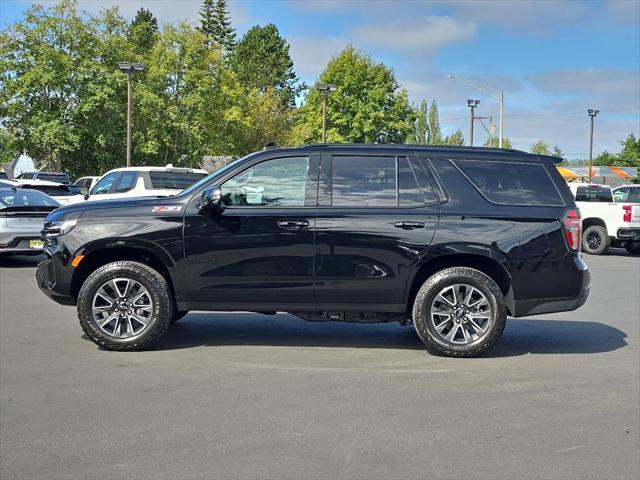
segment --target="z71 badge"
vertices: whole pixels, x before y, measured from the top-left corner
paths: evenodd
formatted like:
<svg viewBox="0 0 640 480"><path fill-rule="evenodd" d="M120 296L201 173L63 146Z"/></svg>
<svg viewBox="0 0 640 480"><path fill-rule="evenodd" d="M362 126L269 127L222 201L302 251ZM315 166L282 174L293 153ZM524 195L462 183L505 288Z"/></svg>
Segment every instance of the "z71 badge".
<svg viewBox="0 0 640 480"><path fill-rule="evenodd" d="M152 210L152 213L163 213L174 212L178 212L183 208L179 205L164 205L162 206L154 206Z"/></svg>

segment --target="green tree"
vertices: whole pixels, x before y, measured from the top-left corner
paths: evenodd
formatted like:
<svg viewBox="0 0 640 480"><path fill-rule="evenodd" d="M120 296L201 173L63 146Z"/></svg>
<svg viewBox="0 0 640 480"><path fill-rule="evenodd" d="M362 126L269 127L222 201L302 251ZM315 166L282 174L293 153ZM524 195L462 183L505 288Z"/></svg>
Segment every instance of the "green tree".
<svg viewBox="0 0 640 480"><path fill-rule="evenodd" d="M439 123L439 116L438 111L437 104L435 100L433 100L430 107L428 115L428 131L427 144L434 145L438 145L443 144L443 135Z"/></svg>
<svg viewBox="0 0 640 480"><path fill-rule="evenodd" d="M460 129L458 129L450 135L446 137L445 136L444 143L447 145L459 146L463 146L465 143L465 141L463 133Z"/></svg>
<svg viewBox="0 0 640 480"><path fill-rule="evenodd" d="M229 60L231 66L241 83L248 89L255 89L262 93L272 88L281 97L285 105L294 106L295 98L299 91L297 86L298 78L293 70L294 65L289 53L289 44L279 33L277 28L273 23L265 26L255 26L249 29L234 48Z"/></svg>
<svg viewBox="0 0 640 480"><path fill-rule="evenodd" d="M532 153L542 155L551 155L551 151L548 144L541 140L540 140L533 145L532 144L531 151Z"/></svg>
<svg viewBox="0 0 640 480"><path fill-rule="evenodd" d="M232 26L229 16L227 2L226 0L217 0L214 8L213 27L213 39L222 49L226 53L230 52L235 44L235 30Z"/></svg>
<svg viewBox="0 0 640 480"><path fill-rule="evenodd" d="M348 46L342 52L331 59L319 78L319 82L335 84L338 88L328 96L327 121L327 140L333 142L370 143L402 143L412 131L415 114L409 103L407 91L399 87L392 70L382 63L377 63L369 56L352 46ZM321 140L322 120L322 95L313 87L307 95L301 113L301 124L298 128L307 141L317 141Z"/></svg>
<svg viewBox="0 0 640 480"><path fill-rule="evenodd" d="M621 146L623 147L621 151L618 155L618 166L628 166L640 168L640 138L636 138L633 133L630 133L625 140L620 142Z"/></svg>
<svg viewBox="0 0 640 480"><path fill-rule="evenodd" d="M499 146L499 138L497 137L493 137L492 135L491 140L491 144L489 144L489 139L485 142L484 146L489 147L498 148ZM512 143L511 143L509 138L507 137L503 137L503 148L507 149L512 148Z"/></svg>
<svg viewBox="0 0 640 480"><path fill-rule="evenodd" d="M133 44L135 52L143 54L151 49L156 41L158 30L158 24L157 20L150 10L140 8L137 13L128 30L128 39Z"/></svg>
<svg viewBox="0 0 640 480"><path fill-rule="evenodd" d="M552 155L556 157L563 158L564 158L564 152L556 145L555 144L552 150Z"/></svg>
<svg viewBox="0 0 640 480"><path fill-rule="evenodd" d="M407 143L416 144L427 144L428 127L427 125L428 109L427 100L422 100L419 106L415 110L416 119L413 125L413 129L407 139Z"/></svg>
<svg viewBox="0 0 640 480"><path fill-rule="evenodd" d="M2 166L1 164L11 162L15 156L20 153L20 147L18 139L8 131L4 128L0 128L0 167Z"/></svg>
<svg viewBox="0 0 640 480"><path fill-rule="evenodd" d="M200 24L199 29L204 35L208 42L214 41L216 30L215 12L213 0L203 0L200 11Z"/></svg>

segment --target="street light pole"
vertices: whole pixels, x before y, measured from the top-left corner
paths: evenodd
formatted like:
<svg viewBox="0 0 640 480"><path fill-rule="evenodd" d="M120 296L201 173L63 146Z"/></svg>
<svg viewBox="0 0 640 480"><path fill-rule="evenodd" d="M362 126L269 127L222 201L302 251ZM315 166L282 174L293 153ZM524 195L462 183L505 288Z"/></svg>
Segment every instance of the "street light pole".
<svg viewBox="0 0 640 480"><path fill-rule="evenodd" d="M590 184L592 181L592 164L593 142L593 136L594 118L600 113L599 110L588 109L588 114L590 118L589 141L589 165L588 180Z"/></svg>
<svg viewBox="0 0 640 480"><path fill-rule="evenodd" d="M478 100L468 99L467 102L468 106L470 109L470 122L469 145L473 147L473 141L475 114L475 109L479 105L480 101Z"/></svg>
<svg viewBox="0 0 640 480"><path fill-rule="evenodd" d="M469 85L474 88L487 94L499 100L499 148L503 148L503 142L504 134L503 136L504 114L504 93L503 89L497 89L456 75L450 74L447 78L453 79L457 79Z"/></svg>
<svg viewBox="0 0 640 480"><path fill-rule="evenodd" d="M323 98L322 121L322 143L326 143L326 124L327 102L327 98L329 93L335 91L337 85L331 84L319 83L315 88L322 94Z"/></svg>
<svg viewBox="0 0 640 480"><path fill-rule="evenodd" d="M129 62L118 62L118 69L126 73L128 77L127 92L127 150L126 154L127 162L127 167L131 167L131 145L132 141L131 137L132 117L132 95L133 91L132 82L134 73L139 72L144 70L145 66L144 64Z"/></svg>

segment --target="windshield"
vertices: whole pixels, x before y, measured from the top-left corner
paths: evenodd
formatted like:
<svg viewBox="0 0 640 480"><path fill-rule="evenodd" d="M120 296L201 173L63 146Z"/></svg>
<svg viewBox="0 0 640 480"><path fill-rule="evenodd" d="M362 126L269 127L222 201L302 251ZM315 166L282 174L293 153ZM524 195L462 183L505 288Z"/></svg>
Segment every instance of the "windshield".
<svg viewBox="0 0 640 480"><path fill-rule="evenodd" d="M12 207L27 207L31 206L36 207L58 207L59 203L47 195L38 191L21 189L0 189L0 209Z"/></svg>
<svg viewBox="0 0 640 480"><path fill-rule="evenodd" d="M150 171L149 173L152 189L168 189L183 190L204 177L206 177L206 173L192 172L170 171Z"/></svg>
<svg viewBox="0 0 640 480"><path fill-rule="evenodd" d="M186 194L190 194L209 182L212 179L223 174L224 173L251 156L252 156L256 153L252 153L252 154L242 157L228 164L213 172L196 183L191 186L180 193L181 195Z"/></svg>
<svg viewBox="0 0 640 480"><path fill-rule="evenodd" d="M65 184L70 182L69 176L66 174L44 173L41 173L37 175L37 179L40 180L50 181L59 183L63 183Z"/></svg>

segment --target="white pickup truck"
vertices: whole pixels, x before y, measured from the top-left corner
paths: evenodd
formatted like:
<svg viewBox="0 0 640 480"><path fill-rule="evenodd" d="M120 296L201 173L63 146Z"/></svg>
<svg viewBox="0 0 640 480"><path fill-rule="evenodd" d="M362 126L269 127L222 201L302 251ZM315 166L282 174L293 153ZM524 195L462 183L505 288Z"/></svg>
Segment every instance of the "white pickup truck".
<svg viewBox="0 0 640 480"><path fill-rule="evenodd" d="M586 253L597 255L605 254L610 246L624 246L630 254L640 254L640 203L620 202L615 202L611 187L604 185L577 183L568 183L581 213L583 233L582 238L582 250Z"/></svg>

